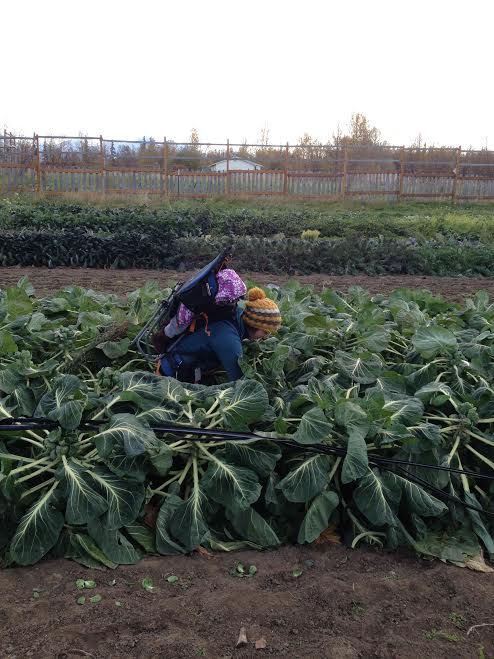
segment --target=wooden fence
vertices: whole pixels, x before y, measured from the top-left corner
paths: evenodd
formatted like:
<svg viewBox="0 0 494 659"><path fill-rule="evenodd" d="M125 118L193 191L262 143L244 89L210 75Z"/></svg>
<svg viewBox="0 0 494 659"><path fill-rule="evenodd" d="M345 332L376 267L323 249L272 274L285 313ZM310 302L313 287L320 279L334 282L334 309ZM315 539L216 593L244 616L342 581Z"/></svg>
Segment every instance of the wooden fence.
<svg viewBox="0 0 494 659"><path fill-rule="evenodd" d="M31 138L16 137L4 134L0 139L0 193L20 192L38 195L152 195L165 198L204 198L216 196L242 197L247 196L275 196L302 199L339 200L347 198L359 200L381 199L398 200L448 200L459 202L494 200L494 152L476 152L459 149L406 149L402 147L376 147L369 158L361 147L330 148L327 158L311 158L312 152L300 154L301 145L279 147L277 167L265 167L259 170L244 170L232 168L235 145L229 143L212 146L224 148L226 171L210 171L204 148L212 145L195 144L197 162L188 167L178 165L181 151L175 143L173 166L168 142L153 143L153 153L142 157L140 162L123 167L111 154L115 142L101 138L48 138L53 139L86 141L85 151L80 158L78 149L47 151L46 139L35 135ZM93 147L87 148L87 140L93 140ZM142 153L142 143L135 142L138 146ZM64 153L70 156L64 160Z"/></svg>

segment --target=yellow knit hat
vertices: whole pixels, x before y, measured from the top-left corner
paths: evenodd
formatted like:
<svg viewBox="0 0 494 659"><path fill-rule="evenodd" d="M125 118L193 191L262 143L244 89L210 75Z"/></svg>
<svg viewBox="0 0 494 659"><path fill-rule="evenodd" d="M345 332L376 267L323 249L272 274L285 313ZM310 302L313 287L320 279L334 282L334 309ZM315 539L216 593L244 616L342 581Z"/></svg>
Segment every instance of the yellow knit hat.
<svg viewBox="0 0 494 659"><path fill-rule="evenodd" d="M276 332L281 325L282 319L279 308L274 301L267 297L262 289L255 287L248 291L243 318L244 322L249 326L253 328L265 330L269 332Z"/></svg>

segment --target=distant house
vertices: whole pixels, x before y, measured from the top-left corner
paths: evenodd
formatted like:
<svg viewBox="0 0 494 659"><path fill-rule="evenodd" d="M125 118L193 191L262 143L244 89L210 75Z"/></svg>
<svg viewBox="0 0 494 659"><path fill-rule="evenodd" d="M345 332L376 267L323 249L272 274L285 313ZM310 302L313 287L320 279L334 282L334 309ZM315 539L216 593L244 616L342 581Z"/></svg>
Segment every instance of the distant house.
<svg viewBox="0 0 494 659"><path fill-rule="evenodd" d="M240 158L235 156L229 159L229 170L262 170L262 165L253 161ZM227 159L222 160L218 161L209 166L209 170L217 172L223 172L227 170Z"/></svg>

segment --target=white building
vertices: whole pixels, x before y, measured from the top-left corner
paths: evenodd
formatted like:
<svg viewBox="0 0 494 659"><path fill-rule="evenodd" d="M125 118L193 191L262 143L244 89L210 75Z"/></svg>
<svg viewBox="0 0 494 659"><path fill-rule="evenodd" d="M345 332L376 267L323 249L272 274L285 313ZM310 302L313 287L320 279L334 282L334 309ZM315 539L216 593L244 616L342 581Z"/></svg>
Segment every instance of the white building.
<svg viewBox="0 0 494 659"><path fill-rule="evenodd" d="M243 159L235 156L229 159L229 170L262 170L262 165L253 161ZM227 169L227 159L222 160L218 161L209 166L210 171L221 172L225 172Z"/></svg>

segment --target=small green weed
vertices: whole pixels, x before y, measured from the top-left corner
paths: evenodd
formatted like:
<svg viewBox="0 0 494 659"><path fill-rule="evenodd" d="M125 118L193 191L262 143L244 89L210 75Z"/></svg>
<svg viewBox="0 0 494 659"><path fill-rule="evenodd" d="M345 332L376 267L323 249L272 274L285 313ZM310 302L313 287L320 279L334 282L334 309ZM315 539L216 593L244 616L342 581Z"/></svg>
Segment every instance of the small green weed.
<svg viewBox="0 0 494 659"><path fill-rule="evenodd" d="M397 573L395 570L391 570L385 575L385 579L394 580L398 579L399 578Z"/></svg>
<svg viewBox="0 0 494 659"><path fill-rule="evenodd" d="M452 634L444 630L431 629L433 630L426 632L425 636L427 640L446 640L450 642L454 642L455 643L461 640L460 636L456 634Z"/></svg>
<svg viewBox="0 0 494 659"><path fill-rule="evenodd" d="M459 629L465 629L467 622L466 618L462 615L455 612L451 612L453 613L450 613L449 618L453 625Z"/></svg>
<svg viewBox="0 0 494 659"><path fill-rule="evenodd" d="M359 617L363 615L365 611L365 607L363 605L358 602L354 601L352 601L351 606L351 612L353 616Z"/></svg>

